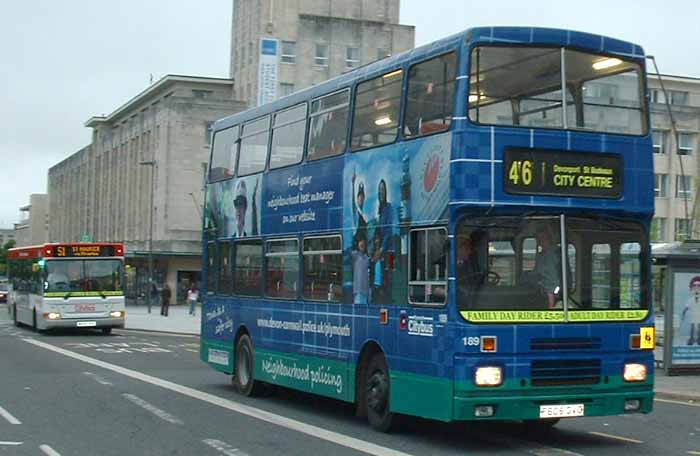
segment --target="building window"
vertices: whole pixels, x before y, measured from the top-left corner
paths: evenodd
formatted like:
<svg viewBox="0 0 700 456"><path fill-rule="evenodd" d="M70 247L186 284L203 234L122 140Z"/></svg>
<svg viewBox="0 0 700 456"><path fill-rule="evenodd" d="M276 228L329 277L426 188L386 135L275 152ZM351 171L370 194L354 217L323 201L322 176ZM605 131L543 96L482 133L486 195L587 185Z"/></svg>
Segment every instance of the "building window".
<svg viewBox="0 0 700 456"><path fill-rule="evenodd" d="M206 98L210 98L213 93L213 91L209 90L201 90L193 89L192 92L193 97L202 99Z"/></svg>
<svg viewBox="0 0 700 456"><path fill-rule="evenodd" d="M295 85L290 83L280 83L280 93L282 97L287 96L295 92Z"/></svg>
<svg viewBox="0 0 700 456"><path fill-rule="evenodd" d="M659 154L665 154L665 142L666 132L659 130L653 130L652 132L653 148L653 152Z"/></svg>
<svg viewBox="0 0 700 456"><path fill-rule="evenodd" d="M444 228L417 229L410 233L409 274L409 299L410 303L429 304L441 304L445 303L447 280L447 249L447 234Z"/></svg>
<svg viewBox="0 0 700 456"><path fill-rule="evenodd" d="M682 241L690 238L690 229L689 231L690 225L688 219L675 219L675 241Z"/></svg>
<svg viewBox="0 0 700 456"><path fill-rule="evenodd" d="M397 135L398 129L403 71L399 69L357 85L353 119L352 136L352 149L357 150L395 142Z"/></svg>
<svg viewBox="0 0 700 456"><path fill-rule="evenodd" d="M377 60L380 60L390 56L391 54L390 50L386 48L378 48L377 51Z"/></svg>
<svg viewBox="0 0 700 456"><path fill-rule="evenodd" d="M329 54L329 47L327 44L323 44L317 43L315 46L315 54L314 61L315 65L322 66L328 66Z"/></svg>
<svg viewBox="0 0 700 456"><path fill-rule="evenodd" d="M249 64L253 62L253 43L251 42L249 42L248 51L248 62Z"/></svg>
<svg viewBox="0 0 700 456"><path fill-rule="evenodd" d="M274 298L282 298L291 299L297 297L297 288L299 276L299 257L298 240L293 239L268 241L266 244L266 277L267 291L266 296Z"/></svg>
<svg viewBox="0 0 700 456"><path fill-rule="evenodd" d="M261 241L256 240L254 241L248 241L236 242L234 245L235 266L234 279L234 292L236 295L249 296L261 296L262 261L263 255Z"/></svg>
<svg viewBox="0 0 700 456"><path fill-rule="evenodd" d="M349 90L343 90L312 101L310 113L310 121L307 152L308 159L318 159L340 154L345 150L348 126L349 104Z"/></svg>
<svg viewBox="0 0 700 456"><path fill-rule="evenodd" d="M273 169L298 163L301 161L303 154L303 149L306 126L307 104L305 103L278 113L274 115L272 142L270 157L270 169Z"/></svg>
<svg viewBox="0 0 700 456"><path fill-rule="evenodd" d="M360 64L360 55L359 48L355 47L346 47L346 68L357 68Z"/></svg>
<svg viewBox="0 0 700 456"><path fill-rule="evenodd" d="M282 41L281 48L281 62L284 63L292 64L296 63L296 52L295 48L297 43L293 41Z"/></svg>
<svg viewBox="0 0 700 456"><path fill-rule="evenodd" d="M662 198L667 197L668 175L666 174L655 174L655 184L654 189L655 197Z"/></svg>
<svg viewBox="0 0 700 456"><path fill-rule="evenodd" d="M214 122L210 121L206 121L204 125L204 133L205 143L207 146L211 144L212 134L212 126Z"/></svg>
<svg viewBox="0 0 700 456"><path fill-rule="evenodd" d="M456 53L450 53L412 66L409 71L408 82L408 96L405 110L404 133L405 137L413 137L443 131L448 129L452 119L455 90L456 66Z"/></svg>
<svg viewBox="0 0 700 456"><path fill-rule="evenodd" d="M689 97L689 93L685 91L670 90L669 92L670 104L675 105L684 106L688 106Z"/></svg>
<svg viewBox="0 0 700 456"><path fill-rule="evenodd" d="M652 89L651 94L652 102L657 103L664 104L666 99L663 90L659 89Z"/></svg>
<svg viewBox="0 0 700 456"><path fill-rule="evenodd" d="M680 176L676 176L676 198L688 198L688 199L692 198L692 176L682 176L678 175Z"/></svg>
<svg viewBox="0 0 700 456"><path fill-rule="evenodd" d="M666 229L666 225L667 221L666 218L653 218L650 232L651 242L660 242L664 241L665 237Z"/></svg>
<svg viewBox="0 0 700 456"><path fill-rule="evenodd" d="M243 176L256 173L262 171L265 167L267 157L268 139L268 134L270 122L270 116L264 117L242 125L238 169L238 175Z"/></svg>
<svg viewBox="0 0 700 456"><path fill-rule="evenodd" d="M341 236L335 235L331 236L308 238L304 239L303 244L304 274L304 285L303 294L305 299L322 301L339 302L342 295L342 259Z"/></svg>
<svg viewBox="0 0 700 456"><path fill-rule="evenodd" d="M693 135L689 133L678 133L678 155L691 155L693 150Z"/></svg>

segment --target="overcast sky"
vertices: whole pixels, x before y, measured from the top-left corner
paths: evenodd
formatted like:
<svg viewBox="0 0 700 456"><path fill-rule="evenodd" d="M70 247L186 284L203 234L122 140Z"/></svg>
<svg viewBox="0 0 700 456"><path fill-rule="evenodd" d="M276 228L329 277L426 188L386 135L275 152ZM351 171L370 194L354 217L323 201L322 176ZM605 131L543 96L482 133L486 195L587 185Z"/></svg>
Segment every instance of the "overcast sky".
<svg viewBox="0 0 700 456"><path fill-rule="evenodd" d="M151 73L157 79L169 73L221 77L228 77L228 69L232 0L121 0L113 2L89 0L30 0L22 2L4 2L0 25L0 151L3 190L0 202L0 227L11 227L19 218L18 207L28 204L29 194L46 192L47 169L89 143L91 130L82 125L93 115L108 114L147 87ZM700 0L614 2L610 0L569 1L459 0L402 0L400 22L416 26L416 44L420 45L472 26L485 25L526 25L566 28L602 34L641 44L647 53L655 55L662 73L700 77Z"/></svg>

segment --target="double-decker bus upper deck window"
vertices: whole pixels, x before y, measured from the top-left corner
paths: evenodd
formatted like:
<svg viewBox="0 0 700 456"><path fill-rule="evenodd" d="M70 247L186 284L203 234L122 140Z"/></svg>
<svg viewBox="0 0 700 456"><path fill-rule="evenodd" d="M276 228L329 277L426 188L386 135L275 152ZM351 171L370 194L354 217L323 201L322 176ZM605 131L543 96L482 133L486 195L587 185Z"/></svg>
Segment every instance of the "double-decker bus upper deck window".
<svg viewBox="0 0 700 456"><path fill-rule="evenodd" d="M296 298L297 294L299 277L299 255L298 240L294 239L286 239L284 240L274 240L266 242L266 280L267 290L266 295L275 298Z"/></svg>
<svg viewBox="0 0 700 456"><path fill-rule="evenodd" d="M408 78L408 96L405 109L404 130L404 137L414 137L448 130L452 119L454 107L456 68L456 53L452 52L414 65L409 69Z"/></svg>
<svg viewBox="0 0 700 456"><path fill-rule="evenodd" d="M639 64L618 58L560 48L550 48L495 46L478 46L472 50L470 68L469 117L474 122L484 124L521 126L535 128L561 128L639 135L646 133L645 106L642 90L641 68ZM564 78L566 90L561 89Z"/></svg>
<svg viewBox="0 0 700 456"><path fill-rule="evenodd" d="M342 290L342 260L341 237L337 235L309 238L304 239L303 244L304 272L304 282L303 295L305 299L337 302L341 300Z"/></svg>
<svg viewBox="0 0 700 456"><path fill-rule="evenodd" d="M238 175L243 176L263 171L265 167L267 156L270 120L269 116L264 117L250 122L243 125L241 131L240 150L238 162Z"/></svg>
<svg viewBox="0 0 700 456"><path fill-rule="evenodd" d="M270 169L278 168L298 163L302 160L304 141L306 126L307 104L305 103L278 113L274 117L270 158Z"/></svg>
<svg viewBox="0 0 700 456"><path fill-rule="evenodd" d="M318 159L340 154L345 150L347 136L349 103L349 90L346 89L317 99L312 101L311 105L309 134L307 151L307 155L310 160Z"/></svg>
<svg viewBox="0 0 700 456"><path fill-rule="evenodd" d="M263 255L262 246L262 242L258 240L250 241L239 241L234 244L235 267L234 276L234 294L242 296L257 297L262 295L262 261Z"/></svg>
<svg viewBox="0 0 700 456"><path fill-rule="evenodd" d="M214 135L214 142L212 148L211 162L209 174L209 181L214 182L232 177L236 167L237 153L236 149L238 136L238 127L235 126L230 128L216 132Z"/></svg>
<svg viewBox="0 0 700 456"><path fill-rule="evenodd" d="M398 132L401 94L403 75L403 71L399 69L362 83L358 84L355 99L352 133L352 149L357 150L395 142Z"/></svg>

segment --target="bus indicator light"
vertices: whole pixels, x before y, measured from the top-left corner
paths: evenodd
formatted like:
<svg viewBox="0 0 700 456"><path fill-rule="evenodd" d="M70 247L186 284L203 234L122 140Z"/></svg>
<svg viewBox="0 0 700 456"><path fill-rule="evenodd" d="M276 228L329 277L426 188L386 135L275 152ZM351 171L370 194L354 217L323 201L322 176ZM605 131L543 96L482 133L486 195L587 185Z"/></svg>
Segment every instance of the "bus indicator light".
<svg viewBox="0 0 700 456"><path fill-rule="evenodd" d="M481 336L481 352L497 352L497 336Z"/></svg>
<svg viewBox="0 0 700 456"><path fill-rule="evenodd" d="M634 334L630 335L630 349L637 350L641 349L640 348L640 344L641 338L640 334Z"/></svg>
<svg viewBox="0 0 700 456"><path fill-rule="evenodd" d="M401 311L400 315L399 324L399 329L403 330L407 330L408 328L408 319L407 314L405 311Z"/></svg>
<svg viewBox="0 0 700 456"><path fill-rule="evenodd" d="M388 324L388 309L380 309L380 311L379 320L380 324L384 325Z"/></svg>

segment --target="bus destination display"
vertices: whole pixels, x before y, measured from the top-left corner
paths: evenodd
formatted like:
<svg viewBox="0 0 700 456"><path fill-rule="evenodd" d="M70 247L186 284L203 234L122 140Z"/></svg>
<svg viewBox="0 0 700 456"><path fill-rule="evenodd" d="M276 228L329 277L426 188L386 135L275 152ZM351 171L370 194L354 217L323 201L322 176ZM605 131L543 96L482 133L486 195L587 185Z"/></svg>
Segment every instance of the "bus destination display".
<svg viewBox="0 0 700 456"><path fill-rule="evenodd" d="M519 148L512 148L505 151L504 172L504 189L506 193L525 195L542 195L619 199L623 195L623 168L620 156L611 154L585 153L551 150L538 150Z"/></svg>
<svg viewBox="0 0 700 456"><path fill-rule="evenodd" d="M114 250L113 246L97 245L63 245L55 247L55 257L89 257L112 256L114 255Z"/></svg>

